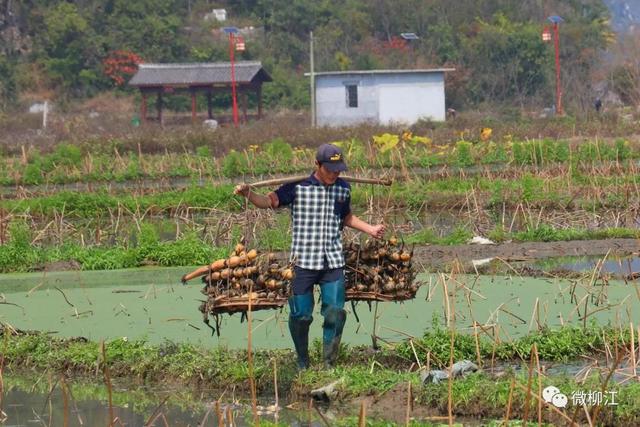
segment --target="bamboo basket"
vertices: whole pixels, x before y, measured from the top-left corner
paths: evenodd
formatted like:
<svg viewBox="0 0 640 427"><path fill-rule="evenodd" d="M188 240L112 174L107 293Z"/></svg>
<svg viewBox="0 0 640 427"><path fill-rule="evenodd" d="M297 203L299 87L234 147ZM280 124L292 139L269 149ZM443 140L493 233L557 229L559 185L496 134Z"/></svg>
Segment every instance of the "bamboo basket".
<svg viewBox="0 0 640 427"><path fill-rule="evenodd" d="M397 302L409 300L415 297L421 283L415 281L416 273L411 261L413 254L413 248L405 249L404 243L399 244L397 239L385 241L369 240L362 245L358 242L354 241L345 244L345 284L346 290L345 297L346 301L387 302Z"/></svg>
<svg viewBox="0 0 640 427"><path fill-rule="evenodd" d="M268 298L254 297L250 299L249 297L231 297L222 295L210 300L205 304L206 313L212 315L241 313L249 311L250 303L252 312L263 310L280 309L286 305L288 297L278 296L274 298Z"/></svg>

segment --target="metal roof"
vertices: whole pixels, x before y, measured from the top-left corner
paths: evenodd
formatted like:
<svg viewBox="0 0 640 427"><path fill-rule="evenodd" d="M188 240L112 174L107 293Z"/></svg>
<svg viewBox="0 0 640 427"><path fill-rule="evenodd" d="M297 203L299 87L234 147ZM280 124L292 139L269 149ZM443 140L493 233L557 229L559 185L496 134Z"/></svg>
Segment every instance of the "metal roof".
<svg viewBox="0 0 640 427"><path fill-rule="evenodd" d="M427 73L431 73L448 72L455 71L455 68L438 68L436 69L420 69L382 70L362 70L340 71L318 72L314 72L314 76L333 75L352 75L375 74L406 74ZM305 76L310 76L310 73L305 73Z"/></svg>
<svg viewBox="0 0 640 427"><path fill-rule="evenodd" d="M134 86L187 86L221 84L231 84L231 62L217 62L215 63L206 63L140 64L138 70L128 84ZM236 83L269 82L273 79L264 69L260 61L238 61L234 63Z"/></svg>

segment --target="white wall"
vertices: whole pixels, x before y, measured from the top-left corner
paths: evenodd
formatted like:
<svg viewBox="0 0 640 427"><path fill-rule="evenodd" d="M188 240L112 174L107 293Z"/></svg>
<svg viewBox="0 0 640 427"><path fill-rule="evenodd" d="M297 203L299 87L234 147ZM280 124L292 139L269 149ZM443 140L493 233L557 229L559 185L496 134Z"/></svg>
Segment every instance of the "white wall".
<svg viewBox="0 0 640 427"><path fill-rule="evenodd" d="M369 121L378 122L378 111L377 90L374 80L368 75L331 75L316 77L316 102L317 126L340 126ZM358 84L358 108L348 108L346 100L346 84Z"/></svg>
<svg viewBox="0 0 640 427"><path fill-rule="evenodd" d="M380 123L387 124L394 122L412 124L422 118L428 118L438 121L445 121L445 99L443 74L430 73L418 75L386 75L378 80L378 95L379 111L378 118Z"/></svg>
<svg viewBox="0 0 640 427"><path fill-rule="evenodd" d="M365 122L388 124L393 122L411 124L422 118L429 118L433 120L445 120L444 72L421 72L419 73L389 73L322 75L316 76L316 100L317 122L318 126L341 126ZM349 84L358 84L358 108L347 107L345 86Z"/></svg>

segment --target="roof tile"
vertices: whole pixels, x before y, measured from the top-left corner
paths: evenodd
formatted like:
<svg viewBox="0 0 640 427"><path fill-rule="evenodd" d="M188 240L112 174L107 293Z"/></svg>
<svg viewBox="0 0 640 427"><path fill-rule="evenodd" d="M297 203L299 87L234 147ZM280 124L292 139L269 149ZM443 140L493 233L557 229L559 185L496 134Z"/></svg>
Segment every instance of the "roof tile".
<svg viewBox="0 0 640 427"><path fill-rule="evenodd" d="M217 62L215 63L185 63L163 64L140 64L137 72L128 83L132 86L153 86L231 84L231 62ZM247 83L259 81L264 82L272 81L272 79L262 66L261 61L236 61L235 66L235 79L237 83Z"/></svg>

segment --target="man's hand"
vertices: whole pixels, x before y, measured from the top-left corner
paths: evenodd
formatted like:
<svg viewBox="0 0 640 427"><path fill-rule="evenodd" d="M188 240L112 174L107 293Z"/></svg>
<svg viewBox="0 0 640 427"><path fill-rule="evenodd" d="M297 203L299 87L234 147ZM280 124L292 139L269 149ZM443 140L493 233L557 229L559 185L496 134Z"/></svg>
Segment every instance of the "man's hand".
<svg viewBox="0 0 640 427"><path fill-rule="evenodd" d="M250 190L250 186L247 184L240 184L236 186L234 190L234 194L243 196L245 198L249 196Z"/></svg>
<svg viewBox="0 0 640 427"><path fill-rule="evenodd" d="M368 233L371 237L373 237L377 239L381 239L384 235L386 228L387 227L383 224L380 224L376 225L372 225Z"/></svg>
<svg viewBox="0 0 640 427"><path fill-rule="evenodd" d="M250 203L259 208L265 209L270 208L277 208L277 202L273 207L271 198L267 195L263 195L255 192L251 190L251 186L245 183L237 185L234 189L234 194L239 195L246 198Z"/></svg>

